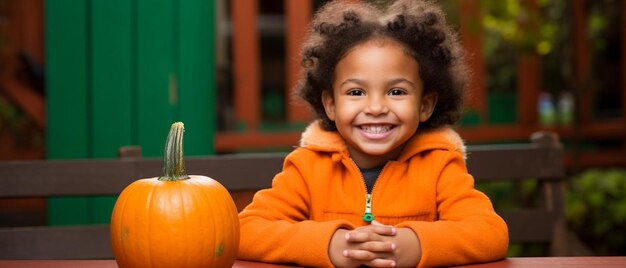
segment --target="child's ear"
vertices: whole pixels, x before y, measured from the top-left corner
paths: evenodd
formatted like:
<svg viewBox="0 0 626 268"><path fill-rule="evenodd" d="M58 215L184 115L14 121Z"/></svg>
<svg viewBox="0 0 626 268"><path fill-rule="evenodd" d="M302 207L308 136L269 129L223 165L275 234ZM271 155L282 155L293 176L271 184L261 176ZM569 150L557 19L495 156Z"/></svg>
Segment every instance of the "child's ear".
<svg viewBox="0 0 626 268"><path fill-rule="evenodd" d="M420 114L419 116L420 122L424 122L429 119L433 112L437 102L438 98L438 94L435 92L430 92L432 93L424 94L424 95L422 99L420 110Z"/></svg>
<svg viewBox="0 0 626 268"><path fill-rule="evenodd" d="M322 102L327 116L330 120L335 121L335 104L334 99L332 95L332 91L326 90L325 89L322 93Z"/></svg>

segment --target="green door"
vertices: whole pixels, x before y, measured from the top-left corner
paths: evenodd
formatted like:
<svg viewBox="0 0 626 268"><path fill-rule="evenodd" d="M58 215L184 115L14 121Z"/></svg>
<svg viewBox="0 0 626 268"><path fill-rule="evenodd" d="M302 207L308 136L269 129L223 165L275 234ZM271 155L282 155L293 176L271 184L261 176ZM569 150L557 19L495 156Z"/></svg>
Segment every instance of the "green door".
<svg viewBox="0 0 626 268"><path fill-rule="evenodd" d="M47 85L47 114L48 118L47 159L116 158L118 147L128 145L141 145L144 157L160 157L170 125L176 121L183 121L188 131L185 135L186 155L210 154L214 152L214 136L216 127L215 102L216 89L214 60L215 40L214 1L200 0L47 0L45 9ZM48 207L50 225L109 223L115 196L82 197L50 198ZM153 172L159 176L160 169Z"/></svg>

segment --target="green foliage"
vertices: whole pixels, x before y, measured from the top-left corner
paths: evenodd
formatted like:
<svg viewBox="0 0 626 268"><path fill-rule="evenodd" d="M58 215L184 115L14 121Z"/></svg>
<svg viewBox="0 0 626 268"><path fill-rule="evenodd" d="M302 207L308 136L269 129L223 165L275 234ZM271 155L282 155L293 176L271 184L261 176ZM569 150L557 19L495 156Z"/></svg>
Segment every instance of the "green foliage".
<svg viewBox="0 0 626 268"><path fill-rule="evenodd" d="M501 181L485 183L480 183L476 185L476 188L487 195L492 202L496 210L513 210L526 207L531 207L536 205L535 203L538 185L535 179L529 179L518 182Z"/></svg>
<svg viewBox="0 0 626 268"><path fill-rule="evenodd" d="M521 52L536 53L540 55L545 55L550 53L554 48L554 42L557 32L558 26L555 21L550 20L548 16L521 4L519 0L492 0L488 1L482 1L483 13L482 24L488 32L493 32L499 35L509 44ZM539 6L539 10L543 9L557 1L542 0L538 2Z"/></svg>
<svg viewBox="0 0 626 268"><path fill-rule="evenodd" d="M626 255L626 249L626 203L626 169L591 169L575 176L569 183L566 194L566 215L569 226L579 237L586 244L599 255Z"/></svg>
<svg viewBox="0 0 626 268"><path fill-rule="evenodd" d="M567 82L570 71L572 45L571 38L571 15L569 1L545 0L538 0L536 8L530 7L529 1L513 0L481 0L482 15L479 20L484 30L483 47L483 53L487 61L487 88L489 92L516 92L518 74L515 63L520 55L537 55L541 56L542 74L542 89L556 95L572 86Z"/></svg>

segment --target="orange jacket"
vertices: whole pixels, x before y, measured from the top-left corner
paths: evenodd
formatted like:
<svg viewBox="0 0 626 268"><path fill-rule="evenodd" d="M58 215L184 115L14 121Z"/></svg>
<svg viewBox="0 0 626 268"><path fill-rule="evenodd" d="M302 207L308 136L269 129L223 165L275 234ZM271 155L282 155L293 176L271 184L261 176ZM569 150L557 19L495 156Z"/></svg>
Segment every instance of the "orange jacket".
<svg viewBox="0 0 626 268"><path fill-rule="evenodd" d="M458 134L449 128L415 134L397 160L388 162L381 173L372 191L372 212L376 220L384 224L411 228L418 236L421 243L422 256L419 266L442 266L495 260L505 257L508 245L508 231L505 222L495 213L488 197L474 189L473 177L468 174L465 163L464 145ZM239 259L281 263L295 263L305 266L332 266L328 252L329 243L334 232L339 228L351 229L368 224L362 220L366 201L366 188L359 169L349 156L345 143L337 132L324 131L314 122L302 135L301 145L286 157L282 171L274 177L272 188L258 191L251 204L240 213L241 237Z"/></svg>

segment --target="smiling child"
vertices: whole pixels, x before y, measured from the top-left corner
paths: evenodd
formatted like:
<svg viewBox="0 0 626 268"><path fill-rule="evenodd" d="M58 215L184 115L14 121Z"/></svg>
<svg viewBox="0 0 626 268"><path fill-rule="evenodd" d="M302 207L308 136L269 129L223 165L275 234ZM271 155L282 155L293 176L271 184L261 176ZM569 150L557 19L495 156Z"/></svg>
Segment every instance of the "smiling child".
<svg viewBox="0 0 626 268"><path fill-rule="evenodd" d="M298 86L299 94L311 107L317 118L303 133L300 146L287 156L282 171L274 178L272 188L260 191L255 196L253 202L240 213L241 235L239 258L266 262L293 263L305 266L380 267L435 266L455 265L496 260L506 256L508 241L507 225L495 212L488 197L475 189L472 176L466 171L464 143L452 127L460 117L467 76L460 44L435 1L415 0L400 0L383 9L364 3L336 1L326 5L316 14L302 51L303 78Z"/></svg>

